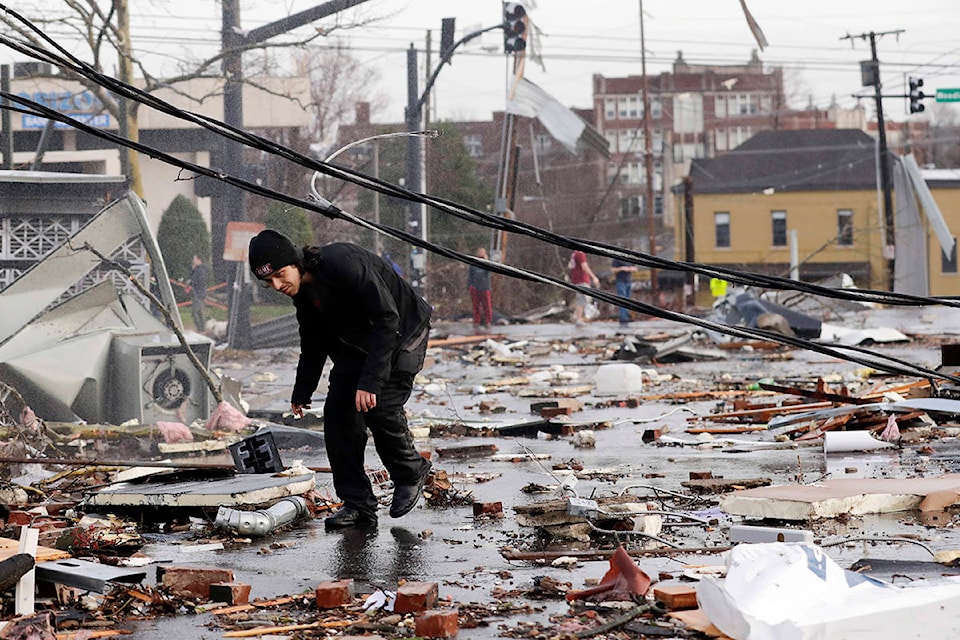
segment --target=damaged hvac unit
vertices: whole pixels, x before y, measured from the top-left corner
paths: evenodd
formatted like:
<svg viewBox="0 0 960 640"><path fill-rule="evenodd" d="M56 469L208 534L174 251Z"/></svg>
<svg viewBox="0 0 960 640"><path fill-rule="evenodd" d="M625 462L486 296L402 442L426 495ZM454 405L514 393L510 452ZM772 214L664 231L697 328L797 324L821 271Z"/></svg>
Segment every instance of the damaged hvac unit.
<svg viewBox="0 0 960 640"><path fill-rule="evenodd" d="M160 251L147 223L143 202L131 193L105 207L71 236L68 242L51 252L0 292L0 380L15 388L41 418L52 421L121 422L136 420L145 424L168 419L188 423L208 416L211 402L206 379L213 342L198 334L190 334L186 341L205 371L197 371L175 333L153 314L145 298L122 288L128 277L118 269L108 270L93 250L124 263L117 255L138 239L149 261L139 275L148 284L152 268L157 295L168 309L177 309ZM178 313L172 315L180 330Z"/></svg>

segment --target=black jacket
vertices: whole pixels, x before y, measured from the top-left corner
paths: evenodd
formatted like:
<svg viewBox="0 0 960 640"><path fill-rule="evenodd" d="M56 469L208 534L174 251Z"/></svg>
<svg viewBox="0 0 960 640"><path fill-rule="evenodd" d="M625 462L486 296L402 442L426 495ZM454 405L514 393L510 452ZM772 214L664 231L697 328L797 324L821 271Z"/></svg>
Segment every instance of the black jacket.
<svg viewBox="0 0 960 640"><path fill-rule="evenodd" d="M356 245L345 243L336 243L325 246L305 248L303 265L314 281L303 284L293 300L296 310L301 343L301 350L291 402L307 405L320 379L327 357L332 361L331 379L357 380L357 388L377 394L394 369L403 370L405 362L403 356L427 339L431 310L426 301L379 256ZM415 374L419 367L418 361L411 372Z"/></svg>

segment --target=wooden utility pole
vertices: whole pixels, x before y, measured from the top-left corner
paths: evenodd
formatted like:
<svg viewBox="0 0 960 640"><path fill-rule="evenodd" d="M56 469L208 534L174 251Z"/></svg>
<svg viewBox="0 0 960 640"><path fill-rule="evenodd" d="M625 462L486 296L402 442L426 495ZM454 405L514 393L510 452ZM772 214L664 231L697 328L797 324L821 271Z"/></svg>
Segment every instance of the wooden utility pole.
<svg viewBox="0 0 960 640"><path fill-rule="evenodd" d="M648 221L649 253L652 257L656 255L656 229L654 209L653 162L650 120L650 102L645 57L644 19L643 0L639 0L641 54L642 90L644 136L645 148L644 158L645 162L645 210ZM651 302L655 299L655 294L657 290L656 270L650 268L650 280Z"/></svg>
<svg viewBox="0 0 960 640"><path fill-rule="evenodd" d="M880 180L883 199L883 216L885 228L885 241L884 254L887 258L887 279L889 291L895 291L895 226L889 153L888 152L882 103L882 84L880 80L879 63L877 54L876 41L879 36L888 35L899 35L903 30L864 33L855 36L848 34L840 40L857 38L869 40L871 49L871 60L869 61L873 71L873 76L870 83L874 88L874 95L878 126L879 160Z"/></svg>
<svg viewBox="0 0 960 640"><path fill-rule="evenodd" d="M130 86L134 85L130 31L129 8L127 0L113 0L117 13L119 72L120 80ZM120 149L122 173L129 178L132 191L142 198L143 190L139 161L139 153L125 146ZM139 132L137 120L130 111L132 104L122 95L119 99L119 116L118 128L121 136L135 143L139 141Z"/></svg>

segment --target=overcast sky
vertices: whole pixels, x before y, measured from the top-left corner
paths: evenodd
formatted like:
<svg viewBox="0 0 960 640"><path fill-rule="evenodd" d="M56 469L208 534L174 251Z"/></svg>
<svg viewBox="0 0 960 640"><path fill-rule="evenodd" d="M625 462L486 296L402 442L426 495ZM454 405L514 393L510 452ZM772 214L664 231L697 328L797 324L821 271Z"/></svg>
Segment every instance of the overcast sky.
<svg viewBox="0 0 960 640"><path fill-rule="evenodd" d="M790 106L804 106L808 100L823 108L834 98L847 107L856 103L853 93L870 94L860 83L859 61L871 57L868 39L840 40L843 36L902 29L902 34L878 37L877 45L885 94L903 94L907 75L923 76L926 90L960 87L960 28L957 0L808 0L799 3L780 0L746 0L769 44L759 55L766 65L784 67ZM568 106L591 107L592 75L620 76L640 74L640 0L539 0L529 14L541 33L540 46L546 70L527 61L527 76ZM406 49L412 44L423 50L427 31L432 29L434 46L439 45L441 18L455 17L458 35L501 22L501 0L370 0L343 16L346 21L378 18L366 27L333 32L354 49L358 57L379 69L379 87L391 100L388 110L375 115L380 121L401 121L406 97ZM758 47L737 0L643 0L648 74L669 70L680 49L689 63L743 64ZM135 47L152 52L145 60L151 69L173 65L177 59L205 57L219 48L220 3L209 0L130 0ZM502 52L502 33L492 32L455 53L453 64L440 72L433 99L438 118L488 119L492 110L503 110L509 59ZM241 0L241 24L248 30L321 3L316 0ZM907 118L904 99L889 99L884 102L885 114L894 121ZM41 0L17 0L9 5L28 14ZM935 107L932 99L927 102L928 113ZM330 27L331 18L317 24ZM304 29L287 37L305 35Z"/></svg>

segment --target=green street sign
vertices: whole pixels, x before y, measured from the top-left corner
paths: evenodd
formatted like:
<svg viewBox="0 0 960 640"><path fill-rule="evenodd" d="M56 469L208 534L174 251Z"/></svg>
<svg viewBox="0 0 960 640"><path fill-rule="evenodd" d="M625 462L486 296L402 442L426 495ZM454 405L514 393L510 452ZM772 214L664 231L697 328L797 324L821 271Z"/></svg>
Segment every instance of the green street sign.
<svg viewBox="0 0 960 640"><path fill-rule="evenodd" d="M960 88L952 88L948 89L937 89L935 94L936 102L960 102Z"/></svg>

